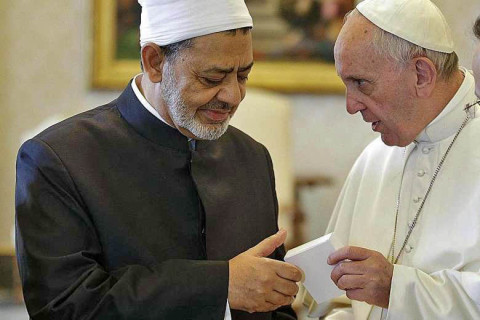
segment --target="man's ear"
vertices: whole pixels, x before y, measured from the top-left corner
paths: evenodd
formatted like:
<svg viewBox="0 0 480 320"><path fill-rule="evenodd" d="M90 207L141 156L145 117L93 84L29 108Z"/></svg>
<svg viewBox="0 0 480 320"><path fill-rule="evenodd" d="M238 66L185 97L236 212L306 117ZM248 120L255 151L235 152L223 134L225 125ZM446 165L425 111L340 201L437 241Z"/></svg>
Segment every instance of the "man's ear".
<svg viewBox="0 0 480 320"><path fill-rule="evenodd" d="M149 79L152 83L158 83L162 81L162 76L163 68L165 61L165 55L162 49L157 45L153 43L147 43L141 50L141 56L143 67L144 73L148 75Z"/></svg>
<svg viewBox="0 0 480 320"><path fill-rule="evenodd" d="M430 97L436 85L437 77L437 71L435 66L431 60L425 57L420 57L412 59L414 64L416 73L416 90L417 96L422 98L426 98Z"/></svg>

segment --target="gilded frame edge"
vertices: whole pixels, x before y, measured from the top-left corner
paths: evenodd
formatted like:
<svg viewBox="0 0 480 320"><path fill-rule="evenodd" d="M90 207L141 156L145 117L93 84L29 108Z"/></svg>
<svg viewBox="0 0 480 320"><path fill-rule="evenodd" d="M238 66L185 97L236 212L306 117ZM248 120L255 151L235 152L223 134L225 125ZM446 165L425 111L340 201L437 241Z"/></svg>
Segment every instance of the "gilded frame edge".
<svg viewBox="0 0 480 320"><path fill-rule="evenodd" d="M341 80L337 75L333 64L317 62L287 62L257 61L249 77L248 86L286 93L323 93L340 94L344 92L345 88ZM115 59L116 9L115 0L94 0L94 42L93 73L92 86L96 88L113 89L122 89L134 75L140 72L140 62L136 60L125 60Z"/></svg>

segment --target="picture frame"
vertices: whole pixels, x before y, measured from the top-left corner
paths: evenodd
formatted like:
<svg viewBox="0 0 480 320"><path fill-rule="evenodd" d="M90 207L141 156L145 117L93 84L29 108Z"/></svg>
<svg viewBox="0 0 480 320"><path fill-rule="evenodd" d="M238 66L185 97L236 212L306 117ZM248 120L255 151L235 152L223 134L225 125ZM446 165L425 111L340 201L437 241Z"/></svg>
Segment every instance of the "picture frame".
<svg viewBox="0 0 480 320"><path fill-rule="evenodd" d="M302 61L302 59L293 59L289 61L282 61L263 59L256 59L254 67L249 77L248 86L286 93L324 93L339 94L344 93L345 88L341 80L336 73L333 63L317 61ZM139 58L134 59L121 57L119 58L117 53L118 12L120 0L94 0L94 39L92 83L93 88L116 89L122 89L132 77L141 72ZM254 12L250 9L253 17Z"/></svg>

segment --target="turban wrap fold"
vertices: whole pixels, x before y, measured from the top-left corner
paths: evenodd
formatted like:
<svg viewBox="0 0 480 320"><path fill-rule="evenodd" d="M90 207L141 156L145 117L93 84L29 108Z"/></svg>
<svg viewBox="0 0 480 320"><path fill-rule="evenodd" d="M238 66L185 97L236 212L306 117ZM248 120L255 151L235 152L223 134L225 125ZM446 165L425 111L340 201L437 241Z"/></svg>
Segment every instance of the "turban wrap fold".
<svg viewBox="0 0 480 320"><path fill-rule="evenodd" d="M141 46L149 42L162 46L188 39L223 31L253 26L252 19L244 0L138 0L142 8L140 32L140 42Z"/></svg>

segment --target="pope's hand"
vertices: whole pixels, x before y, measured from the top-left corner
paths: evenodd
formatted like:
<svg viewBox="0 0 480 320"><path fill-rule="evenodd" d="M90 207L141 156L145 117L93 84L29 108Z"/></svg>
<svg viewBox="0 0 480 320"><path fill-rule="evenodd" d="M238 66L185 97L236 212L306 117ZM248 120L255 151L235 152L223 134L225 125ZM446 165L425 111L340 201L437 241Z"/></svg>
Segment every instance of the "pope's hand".
<svg viewBox="0 0 480 320"><path fill-rule="evenodd" d="M229 277L228 299L230 308L250 312L265 312L274 310L283 305L288 305L292 303L298 290L297 282L301 280L301 271L296 267L288 263L266 258L277 248L282 245L286 238L286 230L280 230L280 231L262 241L254 247L242 253L229 261Z"/></svg>
<svg viewBox="0 0 480 320"><path fill-rule="evenodd" d="M331 278L337 286L339 288L346 291L347 297L353 300L364 301L372 305L388 308L393 271L394 267L381 253L363 248L359 247L348 246L340 249L331 254L328 259L328 264L333 265L337 264L331 274Z"/></svg>

